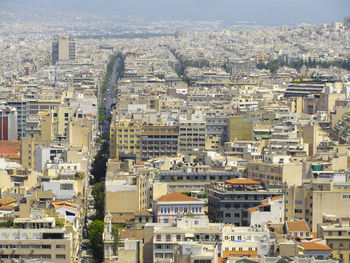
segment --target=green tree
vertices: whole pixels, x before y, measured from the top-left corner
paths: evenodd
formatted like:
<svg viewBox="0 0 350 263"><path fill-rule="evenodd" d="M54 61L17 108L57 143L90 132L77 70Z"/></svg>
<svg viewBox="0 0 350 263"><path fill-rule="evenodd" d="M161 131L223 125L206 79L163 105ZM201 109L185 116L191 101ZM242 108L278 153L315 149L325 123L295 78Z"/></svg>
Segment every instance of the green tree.
<svg viewBox="0 0 350 263"><path fill-rule="evenodd" d="M88 230L88 235L90 246L92 249L92 253L94 258L96 262L102 262L104 253L103 250L103 240L104 222L100 220L94 220L91 224Z"/></svg>
<svg viewBox="0 0 350 263"><path fill-rule="evenodd" d="M108 160L108 156L103 155L101 150L96 155L93 163L92 164L91 174L94 176L94 181L96 182L100 182L105 177L106 171L106 164ZM106 148L105 146L104 149L105 151L107 147L108 149L108 144ZM102 146L105 144L103 142L103 144ZM104 147L100 147L102 148Z"/></svg>
<svg viewBox="0 0 350 263"><path fill-rule="evenodd" d="M112 225L112 235L114 240L113 245L113 250L114 254L117 254L117 250L119 243L119 230L118 226L114 225Z"/></svg>
<svg viewBox="0 0 350 263"><path fill-rule="evenodd" d="M96 219L101 220L105 219L104 218L104 195L105 187L104 183L100 182L98 183L97 183L93 186L92 193L93 196L95 201L95 205L94 205L96 212L96 216L95 214Z"/></svg>

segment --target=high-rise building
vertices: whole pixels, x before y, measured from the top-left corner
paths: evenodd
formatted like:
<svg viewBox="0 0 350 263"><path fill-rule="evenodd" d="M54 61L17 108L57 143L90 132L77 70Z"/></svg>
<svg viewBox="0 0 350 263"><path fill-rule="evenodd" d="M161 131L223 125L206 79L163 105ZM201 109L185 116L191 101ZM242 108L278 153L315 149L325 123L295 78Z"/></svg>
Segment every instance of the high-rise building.
<svg viewBox="0 0 350 263"><path fill-rule="evenodd" d="M52 44L52 64L56 64L57 61L75 60L75 42L73 38L61 38L55 37L55 38Z"/></svg>
<svg viewBox="0 0 350 263"><path fill-rule="evenodd" d="M11 107L3 105L1 105L0 110L0 140L16 140L18 139L17 134L17 112L16 108Z"/></svg>
<svg viewBox="0 0 350 263"><path fill-rule="evenodd" d="M344 18L344 26L348 27L349 29L350 27L350 16L348 16Z"/></svg>

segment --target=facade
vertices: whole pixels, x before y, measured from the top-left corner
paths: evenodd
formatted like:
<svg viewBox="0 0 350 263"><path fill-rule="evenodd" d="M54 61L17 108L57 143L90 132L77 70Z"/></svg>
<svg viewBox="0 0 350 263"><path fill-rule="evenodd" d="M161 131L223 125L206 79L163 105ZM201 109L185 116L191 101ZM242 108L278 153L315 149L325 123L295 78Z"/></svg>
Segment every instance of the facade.
<svg viewBox="0 0 350 263"><path fill-rule="evenodd" d="M15 222L16 228L2 228L0 231L0 261L6 263L12 263L14 260L18 260L26 262L26 260L39 260L39 262L54 262L52 263L64 262L68 263L72 262L72 235L64 229L55 228L55 221L53 217L51 221L42 219L34 220L26 220L21 218Z"/></svg>
<svg viewBox="0 0 350 263"><path fill-rule="evenodd" d="M14 100L6 102L6 105L16 108L17 112L17 130L18 136L22 137L21 138L26 136L27 132L26 128L27 114L27 102L24 100Z"/></svg>
<svg viewBox="0 0 350 263"><path fill-rule="evenodd" d="M350 263L350 224L348 218L337 218L334 216L328 216L333 218L330 220L325 220L321 223L317 225L317 237L326 240L326 244L331 248L330 254L331 252L333 259L337 259L342 261L345 263Z"/></svg>
<svg viewBox="0 0 350 263"><path fill-rule="evenodd" d="M141 159L141 124L138 122L130 120L123 120L121 121L116 121L111 124L110 133L110 158L117 158L124 152L136 155L136 159Z"/></svg>
<svg viewBox="0 0 350 263"><path fill-rule="evenodd" d="M260 205L253 207L248 209L250 220L250 224L254 226L255 225L265 225L269 223L283 223L284 221L284 197L282 196L275 196L275 197L267 199L268 200L263 200Z"/></svg>
<svg viewBox="0 0 350 263"><path fill-rule="evenodd" d="M171 193L161 197L154 201L153 208L153 214L155 218L155 222L160 223L176 223L178 218L182 216L191 215L195 218L205 218L204 207L204 201L179 193Z"/></svg>
<svg viewBox="0 0 350 263"><path fill-rule="evenodd" d="M302 185L303 167L302 163L298 162L289 162L285 163L284 158L282 157L275 160L267 161L257 160L253 160L249 161L248 166L248 178L255 180L263 180L264 183L270 185L281 185L285 184L290 185ZM282 161L279 160L282 158ZM288 159L290 158L288 155Z"/></svg>
<svg viewBox="0 0 350 263"><path fill-rule="evenodd" d="M144 234L144 262L152 262L157 263L165 261L171 263L178 262L180 261L175 261L175 254L179 243L186 241L192 241L192 245L197 243L205 245L215 245L217 248L217 256L222 256L222 241L223 233L221 224L211 223L206 219L195 219L186 217L184 218L179 218L175 224L163 224L151 223L145 225Z"/></svg>
<svg viewBox="0 0 350 263"><path fill-rule="evenodd" d="M17 122L17 112L16 108L7 106L1 105L0 110L0 140L8 140L13 141L18 140L17 131L18 133Z"/></svg>
<svg viewBox="0 0 350 263"><path fill-rule="evenodd" d="M208 188L208 193L209 217L213 220L219 220L225 223L233 224L237 226L251 226L248 210L250 208L260 205L261 201L272 197L281 195L281 188L273 189L267 189L262 187L261 182L256 181L249 179L240 178L228 180L224 183L219 183L213 184Z"/></svg>
<svg viewBox="0 0 350 263"><path fill-rule="evenodd" d="M152 158L156 157L165 156L176 156L178 149L178 137L179 135L177 126L144 126L143 124L142 129L141 140L141 158L145 161Z"/></svg>
<svg viewBox="0 0 350 263"><path fill-rule="evenodd" d="M127 176L127 177L116 179L107 179L106 183L105 196L105 214L109 213L113 216L133 216L135 211L136 212L147 209L149 202L149 188L145 177L139 176ZM121 202L116 202L116 200L124 200Z"/></svg>
<svg viewBox="0 0 350 263"><path fill-rule="evenodd" d="M59 61L75 60L75 53L76 55L75 48L75 42L73 38L61 38L55 37L54 41L52 43L52 64L54 65Z"/></svg>
<svg viewBox="0 0 350 263"><path fill-rule="evenodd" d="M231 116L229 120L229 141L233 142L236 140L252 140L253 138L253 121L251 118L243 116Z"/></svg>
<svg viewBox="0 0 350 263"><path fill-rule="evenodd" d="M179 152L186 154L190 154L196 151L202 152L201 151L205 150L206 132L206 123L204 117L200 112L195 114L189 114L179 115Z"/></svg>
<svg viewBox="0 0 350 263"><path fill-rule="evenodd" d="M287 189L285 198L286 200L286 220L299 219L304 219L312 229L312 231L316 231L317 227L317 224L322 223L323 214L328 214L340 217L350 217L350 212L346 209L339 209L339 207L348 207L350 200L350 189L347 183L319 182L311 182L310 184L304 183L303 187L296 187L292 186Z"/></svg>

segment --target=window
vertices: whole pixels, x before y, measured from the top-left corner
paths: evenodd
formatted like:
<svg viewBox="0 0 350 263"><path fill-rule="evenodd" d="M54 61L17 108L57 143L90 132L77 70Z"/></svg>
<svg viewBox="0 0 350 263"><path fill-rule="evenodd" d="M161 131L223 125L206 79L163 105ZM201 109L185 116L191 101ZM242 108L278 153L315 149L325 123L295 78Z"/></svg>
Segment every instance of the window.
<svg viewBox="0 0 350 263"><path fill-rule="evenodd" d="M176 235L176 241L181 241L181 235Z"/></svg>
<svg viewBox="0 0 350 263"><path fill-rule="evenodd" d="M60 186L60 190L73 190L73 184L61 184Z"/></svg>
<svg viewBox="0 0 350 263"><path fill-rule="evenodd" d="M343 199L350 199L350 195L343 195Z"/></svg>
<svg viewBox="0 0 350 263"><path fill-rule="evenodd" d="M302 213L302 209L295 209L295 213Z"/></svg>
<svg viewBox="0 0 350 263"><path fill-rule="evenodd" d="M51 249L51 245L42 245L42 249Z"/></svg>
<svg viewBox="0 0 350 263"><path fill-rule="evenodd" d="M161 241L161 235L156 235L156 239L158 242Z"/></svg>
<svg viewBox="0 0 350 263"><path fill-rule="evenodd" d="M63 254L57 254L56 257L56 259L66 259L66 256Z"/></svg>
<svg viewBox="0 0 350 263"><path fill-rule="evenodd" d="M58 245L60 244L56 245L56 249L64 249L67 247L64 245Z"/></svg>
<svg viewBox="0 0 350 263"><path fill-rule="evenodd" d="M171 241L171 235L166 235L166 241L169 242Z"/></svg>

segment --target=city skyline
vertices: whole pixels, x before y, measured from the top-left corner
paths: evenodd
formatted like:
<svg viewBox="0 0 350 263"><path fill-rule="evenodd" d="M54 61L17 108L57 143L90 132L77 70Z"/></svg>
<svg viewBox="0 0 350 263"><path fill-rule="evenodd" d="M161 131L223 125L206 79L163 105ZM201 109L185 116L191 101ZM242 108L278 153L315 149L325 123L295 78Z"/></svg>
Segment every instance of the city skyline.
<svg viewBox="0 0 350 263"><path fill-rule="evenodd" d="M179 20L202 21L211 21L218 20L227 25L243 24L272 25L294 25L304 23L309 23L318 24L336 22L342 22L343 17L347 16L350 9L350 3L345 0L339 0L333 1L323 0L319 1L313 0L302 1L300 0L286 1L268 0L264 1L254 0L245 1L241 0L223 0L215 1L201 0L203 1L193 0L185 1L153 0L149 1L139 0L130 0L132 1L120 0L115 1L109 0L77 0L73 2L66 0L61 1L53 0L35 0L27 1L17 0L13 1L1 0L0 5L5 13L2 19L6 19L6 12L20 13L25 12L24 16L33 16L48 15L59 13L63 13L69 16L90 16L88 15L107 16L115 15L124 18L141 18L148 22L162 20Z"/></svg>

